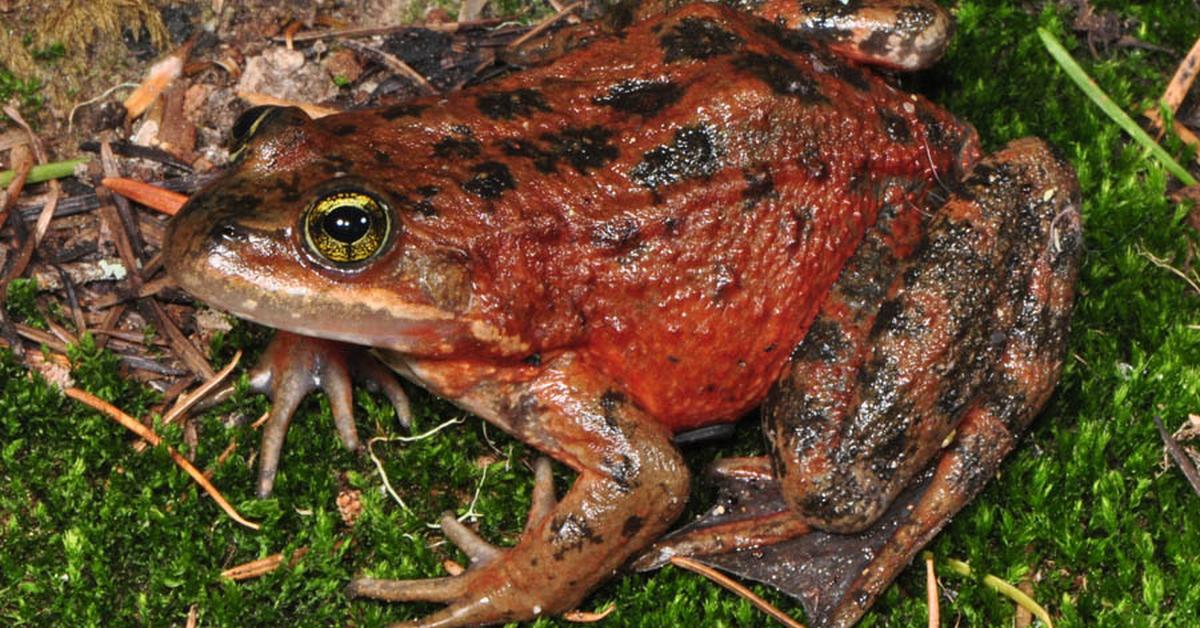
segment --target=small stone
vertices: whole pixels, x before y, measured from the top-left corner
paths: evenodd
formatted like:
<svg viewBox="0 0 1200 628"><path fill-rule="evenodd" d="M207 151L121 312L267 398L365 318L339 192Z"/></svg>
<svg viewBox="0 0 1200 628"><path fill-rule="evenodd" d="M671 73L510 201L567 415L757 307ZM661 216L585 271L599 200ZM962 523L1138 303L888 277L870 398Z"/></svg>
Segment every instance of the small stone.
<svg viewBox="0 0 1200 628"><path fill-rule="evenodd" d="M347 49L340 49L333 52L324 59L323 64L325 70L334 82L340 86L352 84L363 74L363 68L355 54Z"/></svg>

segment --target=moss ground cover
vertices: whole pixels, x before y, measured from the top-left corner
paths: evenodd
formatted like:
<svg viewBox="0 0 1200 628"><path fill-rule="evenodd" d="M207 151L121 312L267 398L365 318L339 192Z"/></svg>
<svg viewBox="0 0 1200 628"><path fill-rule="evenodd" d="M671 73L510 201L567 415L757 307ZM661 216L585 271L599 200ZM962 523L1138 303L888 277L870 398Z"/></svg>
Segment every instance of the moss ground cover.
<svg viewBox="0 0 1200 628"><path fill-rule="evenodd" d="M966 560L976 572L1032 583L1032 593L1061 625L1200 625L1200 501L1176 470L1160 470L1161 448L1151 417L1161 415L1170 426L1200 408L1200 295L1148 256L1188 270L1195 239L1184 208L1167 200L1168 177L1073 87L1044 51L1035 31L1039 25L1055 33L1105 90L1128 111L1142 111L1158 98L1178 59L1200 33L1200 13L1192 1L1156 0L1137 4L1095 3L1141 25L1128 34L1177 54L1128 47L1103 50L1096 58L1067 26L1070 17L1054 3L957 2L959 30L953 47L938 68L903 81L976 124L989 150L1030 133L1051 140L1078 170L1085 200L1086 251L1067 364L1056 396L987 489L929 546L936 556ZM235 454L214 469L213 480L244 515L264 525L257 533L230 522L158 448L135 454L123 429L27 375L7 354L0 358L0 625L182 624L193 605L203 625L378 625L428 612L432 606L347 601L341 589L355 573L404 578L439 574L444 557L462 559L428 526L443 510L473 511L484 536L502 543L515 541L530 499L532 451L471 419L416 443L376 443L377 456L408 510L380 490L381 478L371 458L344 453L335 437L326 401L310 398L291 430L274 499L253 499L256 434L248 427L225 428L221 416L259 416L267 401L244 390L201 420L195 460L208 467L233 438L240 444ZM605 625L757 625L769 621L746 603L694 575L670 568L655 574L617 577L587 600L587 609L616 604ZM72 353L78 385L139 416L154 402L156 394L120 380L115 358L84 343ZM1010 624L1014 606L977 581L942 570L943 614L966 625ZM925 622L924 573L914 566L884 594L862 625L916 625ZM290 553L308 547L305 556L259 579L234 584L218 577L223 569L278 552ZM357 391L359 427L364 438L400 434L392 412L381 399ZM745 423L732 444L705 446L691 452L694 469L718 455L754 449L757 427ZM460 413L444 402L415 392L416 419L422 431ZM238 347L261 348L265 332L241 325L213 349L220 363ZM361 489L362 515L353 527L343 524L334 500L347 489ZM19 294L9 311L20 318L36 316ZM179 427L161 428L166 441L184 449ZM767 596L799 615L799 607L770 592Z"/></svg>

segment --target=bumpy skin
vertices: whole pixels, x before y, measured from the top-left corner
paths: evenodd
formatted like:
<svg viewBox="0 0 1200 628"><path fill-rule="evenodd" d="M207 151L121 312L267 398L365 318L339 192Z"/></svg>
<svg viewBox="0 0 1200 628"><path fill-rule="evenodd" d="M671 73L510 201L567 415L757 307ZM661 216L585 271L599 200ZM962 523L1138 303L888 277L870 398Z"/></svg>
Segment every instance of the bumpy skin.
<svg viewBox="0 0 1200 628"><path fill-rule="evenodd" d="M575 470L579 477L559 502L539 479L539 497L518 545L500 551L453 524L446 531L473 559L462 576L429 581L356 580L350 592L387 599L438 601L450 606L425 620L429 626L509 621L567 610L669 526L687 501L688 473L670 440L673 432L734 420L761 402L792 360L831 286L882 211L886 215L888 248L911 249L920 232L920 216L978 157L974 130L919 96L903 93L845 57L892 67L924 66L943 49L950 22L936 6L919 1L848 8L840 2L777 3L769 0L753 8L769 21L717 5L634 7L607 22L569 29L524 53L536 67L450 96L311 120L295 109L272 110L242 126L241 160L224 178L193 198L169 226L164 254L169 271L184 288L217 306L291 334L270 356L305 355L307 337L374 347L397 372L506 430ZM331 264L310 248L300 225L319 198L347 190L365 192L383 204L391 225L377 254L354 265ZM291 410L274 415L263 458L277 460ZM298 381L277 358L265 366L273 382ZM922 431L911 436L927 461L939 444ZM291 400L309 383L284 384L275 397ZM263 464L259 493L270 493L275 470ZM869 488L886 506L889 486Z"/></svg>

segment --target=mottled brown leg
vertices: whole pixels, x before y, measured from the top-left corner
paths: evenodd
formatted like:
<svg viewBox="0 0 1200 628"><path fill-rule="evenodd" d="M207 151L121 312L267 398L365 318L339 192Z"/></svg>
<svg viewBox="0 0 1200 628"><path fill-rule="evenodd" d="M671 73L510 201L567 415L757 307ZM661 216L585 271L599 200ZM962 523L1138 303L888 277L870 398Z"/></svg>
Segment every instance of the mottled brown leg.
<svg viewBox="0 0 1200 628"><path fill-rule="evenodd" d="M937 61L945 51L953 31L953 20L943 8L932 0L878 0L848 3L841 0L764 0L746 4L746 11L769 22L792 45L823 44L840 55L868 64L908 71L925 68ZM544 63L602 36L618 33L630 24L694 3L695 0L626 0L609 6L591 19L533 39L514 49L504 51L503 58L507 62L528 67Z"/></svg>
<svg viewBox="0 0 1200 628"><path fill-rule="evenodd" d="M865 531L847 534L816 531L772 545L748 545L718 553L686 534L719 521L710 517L683 530L683 543L673 543L676 533L653 547L659 554L640 557L637 566L660 564L663 553L699 547L701 562L772 585L802 600L812 626L844 626L853 624L916 553L986 484L1023 430L1051 395L1063 360L1073 291L1082 244L1077 187L1066 168L1037 140L1021 140L1002 152L1003 161L989 160L975 173L975 183L990 182L998 185L968 188L954 202L980 203L988 213L1001 204L1020 199L1007 219L1015 230L1017 250L993 270L1003 278L990 308L988 343L999 347L994 362L967 362L987 373L986 383L979 393L961 401L965 407L951 443L942 451L933 467L916 475L910 484ZM742 527L753 531L783 511L789 481L764 480L760 462L730 464L740 472L726 475L721 500L752 510ZM728 538L736 538L727 528L718 530Z"/></svg>
<svg viewBox="0 0 1200 628"><path fill-rule="evenodd" d="M271 395L272 405L262 436L257 492L260 498L271 494L286 433L294 413L305 396L317 388L322 388L328 395L334 420L343 444L350 450L358 450L360 446L353 417L351 375L366 380L372 388L382 389L395 408L403 426L410 427L411 417L407 398L393 374L362 348L339 342L303 336L280 331L274 337L250 376L252 390Z"/></svg>
<svg viewBox="0 0 1200 628"><path fill-rule="evenodd" d="M656 541L633 561L629 567L637 571L653 570L665 565L674 556L700 557L773 545L809 533L812 528L788 509L780 494L770 460L765 456L740 458L728 458L715 462L708 470L709 479L718 487L718 500L705 515Z"/></svg>
<svg viewBox="0 0 1200 628"><path fill-rule="evenodd" d="M522 376L490 371L471 374L471 365L428 362L409 363L407 372L423 384L574 469L579 474L568 493L555 503L548 465L537 464L533 506L526 528L515 548L496 550L454 524L447 525L448 536L472 556L472 564L462 575L430 580L391 581L363 578L350 583L348 594L391 600L420 600L446 603L450 606L420 621L423 626L456 626L528 620L545 613L557 614L575 607L589 591L612 575L628 558L662 533L683 509L689 488L688 471L670 440L670 434L628 400L619 390L567 353ZM464 377L474 383L463 387Z"/></svg>
<svg viewBox="0 0 1200 628"><path fill-rule="evenodd" d="M979 162L956 195L932 218L925 241L900 266L880 305L858 309L856 303L837 297L843 280L798 350L796 358L763 404L764 429L776 463L785 500L814 527L837 532L856 532L866 529L930 461L961 419L970 402L987 386L1013 323L1009 313L1028 289L1034 267L1053 247L1050 236L1063 212L1078 216L1078 190L1073 174L1038 140L1020 140Z"/></svg>

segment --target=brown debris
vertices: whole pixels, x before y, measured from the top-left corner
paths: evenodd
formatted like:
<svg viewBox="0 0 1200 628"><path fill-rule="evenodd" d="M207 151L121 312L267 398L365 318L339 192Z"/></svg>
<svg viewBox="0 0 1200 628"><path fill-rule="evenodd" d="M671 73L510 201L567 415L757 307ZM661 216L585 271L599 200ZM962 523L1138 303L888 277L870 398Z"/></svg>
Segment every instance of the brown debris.
<svg viewBox="0 0 1200 628"><path fill-rule="evenodd" d="M387 19L346 20L365 0L350 0L331 8L310 3L308 11L293 15L290 3L253 12L255 3L223 3L217 0L205 35L172 44L164 31L151 27L155 49L144 47L145 58L124 65L106 64L100 84L72 92L69 102L32 120L42 136L17 128L0 128L0 149L13 169L78 157L81 150L100 155L61 182L27 185L21 175L0 196L0 345L11 348L35 376L41 376L155 443L158 437L141 422L73 387L67 349L89 332L96 345L119 356L121 375L147 382L164 394L158 413L174 405L167 418L183 421L186 443L201 437L187 417L208 402L198 400L218 388L229 370L216 373L206 354L212 334L230 329L226 315L189 302L162 270L161 249L168 214L180 208L187 195L212 181L216 170L229 161L228 130L242 110L257 104L301 104L314 118L354 107L391 104L413 94L413 83L426 94L473 79L497 50L528 29L481 16L483 1L466 8L467 22L431 15L424 27L411 25L380 27ZM9 280L16 276L33 278L38 285L35 307L46 329L35 328L28 320L8 320L2 303ZM412 57L385 36L400 33L428 36L430 31L449 44L436 64ZM361 494L347 489L338 497L339 512L349 526L362 514ZM169 448L170 455L194 477L197 473L182 455ZM197 479L233 517L237 516L214 488ZM236 444L231 443L213 465L233 454ZM190 395L184 393L198 381L210 382ZM205 27L194 17L193 33ZM276 36L293 48L270 42ZM270 92L271 99L251 92Z"/></svg>
<svg viewBox="0 0 1200 628"><path fill-rule="evenodd" d="M1180 109L1193 85L1197 75L1200 71L1200 39L1199 37L1189 52L1179 64L1161 99L1161 106L1165 107L1173 116L1172 129L1182 141L1197 150L1197 160L1200 161L1200 137L1180 119ZM1163 117L1161 111L1155 106L1144 112L1161 135L1164 131ZM1186 189L1176 197L1176 201L1189 198L1195 200L1196 192ZM1200 106L1196 106L1197 111L1200 115Z"/></svg>
<svg viewBox="0 0 1200 628"><path fill-rule="evenodd" d="M1200 452L1191 447L1185 447L1180 444L1181 441L1200 440L1200 416L1194 415L1189 415L1189 420L1179 427L1174 434L1168 433L1160 417L1154 416L1154 422L1164 443L1164 448L1166 452L1179 468L1196 493L1200 497Z"/></svg>
<svg viewBox="0 0 1200 628"><path fill-rule="evenodd" d="M110 404L88 392L73 388L67 388L64 392L68 396L107 415L154 446L162 443L161 437L144 425ZM168 454L226 513L233 520L256 531L260 526L241 517L216 488L185 458L169 445L164 445Z"/></svg>
<svg viewBox="0 0 1200 628"><path fill-rule="evenodd" d="M361 501L361 491L354 489L348 489L340 492L336 499L336 504L340 515L344 523L349 526L353 526L361 515L363 507Z"/></svg>

